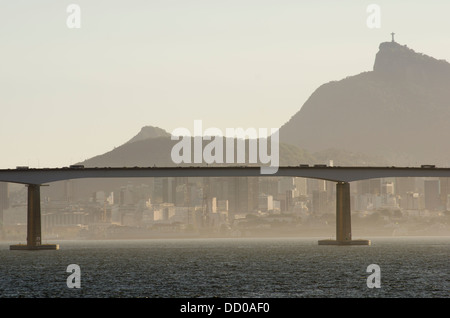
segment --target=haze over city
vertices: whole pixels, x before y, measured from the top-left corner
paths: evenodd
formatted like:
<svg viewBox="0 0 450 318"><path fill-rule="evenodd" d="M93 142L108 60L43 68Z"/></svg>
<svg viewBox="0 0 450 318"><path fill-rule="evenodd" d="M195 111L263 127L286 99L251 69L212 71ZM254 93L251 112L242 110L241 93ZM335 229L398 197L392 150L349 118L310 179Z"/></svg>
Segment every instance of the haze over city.
<svg viewBox="0 0 450 318"><path fill-rule="evenodd" d="M0 75L2 114L0 140L2 147L1 168L13 168L20 165L35 167L62 167L96 156L123 144L145 126L159 127L169 132L178 127L192 128L194 120L201 119L206 127L254 127L279 128L295 114L314 91L322 84L372 69L379 43L390 41L390 32L396 32L396 41L439 59L450 60L447 46L450 4L440 1L378 1L381 11L381 28L367 28L369 1L225 1L78 1L81 11L81 29L69 29L66 25L68 2L41 1L37 3L26 1L1 1L0 34L2 41L2 71Z"/></svg>
<svg viewBox="0 0 450 318"><path fill-rule="evenodd" d="M448 263L450 232L450 100L449 1L259 0L41 0L0 0L0 240L0 298L9 298L41 298L29 308L42 313L38 305L48 307L42 298L139 298L145 312L150 308L171 316L179 313L266 312L279 315L307 309L294 298L449 297ZM180 132L179 140L170 134Z"/></svg>

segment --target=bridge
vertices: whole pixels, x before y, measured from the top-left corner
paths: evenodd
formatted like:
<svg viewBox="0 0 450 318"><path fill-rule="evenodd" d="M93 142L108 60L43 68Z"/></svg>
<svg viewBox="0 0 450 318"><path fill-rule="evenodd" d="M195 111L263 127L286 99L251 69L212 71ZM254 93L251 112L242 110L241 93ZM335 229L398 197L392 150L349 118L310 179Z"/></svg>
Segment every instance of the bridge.
<svg viewBox="0 0 450 318"><path fill-rule="evenodd" d="M160 167L86 168L82 166L72 166L65 168L30 169L26 167L18 167L14 169L0 169L0 181L14 183L24 184L28 186L27 227L27 245L11 245L10 250L25 250L58 249L60 245L54 244L41 244L41 226L40 187L46 183L65 180L85 178L131 178L154 177L158 178L165 177L299 177L319 179L336 182L336 240L320 240L318 245L370 245L370 240L352 240L351 228L350 182L369 179L393 177L450 177L450 168L439 168L429 165L418 167L347 167L319 165L310 166L306 165L279 167L275 174L261 174L260 167L254 166L235 167L231 166L217 167Z"/></svg>

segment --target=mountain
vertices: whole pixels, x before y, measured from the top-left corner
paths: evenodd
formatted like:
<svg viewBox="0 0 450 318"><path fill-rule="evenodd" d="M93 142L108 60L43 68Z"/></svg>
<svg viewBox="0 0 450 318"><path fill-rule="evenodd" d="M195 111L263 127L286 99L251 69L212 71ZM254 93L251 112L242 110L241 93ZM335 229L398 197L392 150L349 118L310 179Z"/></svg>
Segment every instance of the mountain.
<svg viewBox="0 0 450 318"><path fill-rule="evenodd" d="M158 167L185 166L202 165L206 166L206 163L199 164L191 163L187 163L175 164L171 157L172 148L180 141L174 140L167 136L154 137L126 143L121 146L117 147L110 151L78 163L87 167L132 167L136 166L147 167L157 166ZM279 149L280 165L297 165L303 163L312 164L317 162L315 157L297 146L283 144L279 144ZM192 137L191 144L191 153L194 154L194 142ZM202 149L212 141L204 140ZM246 142L246 155L248 160L248 139ZM224 148L227 143L223 141Z"/></svg>
<svg viewBox="0 0 450 318"><path fill-rule="evenodd" d="M84 165L86 167L133 167L135 166L148 167L156 165L161 167L166 166L174 166L170 156L172 147L177 142L172 140L168 136L154 137L133 141L139 134L126 143L108 152L96 156L79 163L78 164Z"/></svg>
<svg viewBox="0 0 450 318"><path fill-rule="evenodd" d="M137 135L121 146L116 147L112 150L78 163L88 167L132 167L136 166L145 167L160 167L206 165L205 163L201 164L195 164L185 163L177 165L172 161L171 154L172 148L180 141L175 140L171 140L170 135L159 128L146 126ZM327 164L329 159L333 159L335 165L348 165L349 162L356 162L360 164L376 165L382 162L380 158L363 155L335 149L329 149L315 153L311 153L297 146L279 143L279 151L280 165L283 166L305 164ZM93 192L101 190L108 192L115 191L125 184L141 184L147 182L146 178L122 179L110 178L112 179L83 179L72 181L74 199L85 198L91 196ZM42 195L53 199L64 198L65 181L56 182L50 187L42 189ZM246 153L248 156L248 139L246 142ZM205 145L211 141L203 141L203 150ZM268 144L270 152L270 141ZM195 143L191 141L192 146Z"/></svg>
<svg viewBox="0 0 450 318"><path fill-rule="evenodd" d="M166 131L158 127L148 126L144 126L137 135L130 139L127 143L132 143L138 141L154 138L163 137L168 137L172 136Z"/></svg>
<svg viewBox="0 0 450 318"><path fill-rule="evenodd" d="M150 167L154 166L159 167L184 166L206 166L206 163L199 164L191 163L187 163L175 164L171 157L172 148L180 141L171 140L170 136L152 137L131 142L130 141L110 151L78 163L87 167L132 167L136 166L145 167ZM295 166L301 164L325 164L332 159L335 165L349 165L355 162L359 165L378 165L386 162L379 156L371 156L359 153L350 152L337 149L328 149L313 153L307 151L297 146L284 143L279 143L279 164L282 166ZM249 150L248 140L246 140L246 157L247 163ZM203 140L202 150L211 141ZM191 143L191 153L194 154L194 142L192 138ZM226 145L225 139L222 145ZM268 147L270 153L270 141ZM237 161L235 152L235 163ZM241 165L238 162L234 165Z"/></svg>
<svg viewBox="0 0 450 318"><path fill-rule="evenodd" d="M317 88L296 114L280 128L280 142L295 145L311 152L318 152L330 149L338 149L373 156L385 157L389 165L417 165L431 163L446 166L450 164L450 148L446 147L450 129L450 63L416 52L404 45L394 42L380 43L373 69L341 80L327 83Z"/></svg>

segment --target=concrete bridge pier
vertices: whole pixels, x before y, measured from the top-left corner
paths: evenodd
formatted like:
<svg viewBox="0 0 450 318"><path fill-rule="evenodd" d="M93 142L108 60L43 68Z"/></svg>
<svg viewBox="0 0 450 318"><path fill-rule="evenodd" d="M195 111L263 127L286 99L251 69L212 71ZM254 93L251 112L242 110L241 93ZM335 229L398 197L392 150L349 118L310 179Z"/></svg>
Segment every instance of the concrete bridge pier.
<svg viewBox="0 0 450 318"><path fill-rule="evenodd" d="M10 250L55 250L59 249L59 244L42 244L41 223L41 214L40 193L40 189L41 185L37 184L28 184L28 194L27 217L27 245L20 244L16 245L10 245Z"/></svg>
<svg viewBox="0 0 450 318"><path fill-rule="evenodd" d="M350 186L349 182L337 182L336 187L336 240L319 240L318 245L369 245L371 244L370 240L352 240L351 221L351 215L350 192Z"/></svg>

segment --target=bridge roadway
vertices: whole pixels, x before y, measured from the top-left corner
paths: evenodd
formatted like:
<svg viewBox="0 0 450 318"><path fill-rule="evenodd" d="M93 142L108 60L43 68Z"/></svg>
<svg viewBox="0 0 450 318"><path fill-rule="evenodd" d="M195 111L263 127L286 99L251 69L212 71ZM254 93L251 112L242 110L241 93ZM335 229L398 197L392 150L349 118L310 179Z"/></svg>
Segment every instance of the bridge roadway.
<svg viewBox="0 0 450 318"><path fill-rule="evenodd" d="M126 178L149 177L259 177L283 176L313 178L337 182L349 182L367 179L394 177L450 177L450 168L412 167L343 167L337 166L333 167L332 166L285 166L279 167L277 172L273 174L261 174L260 167L255 166L251 167L239 167L235 166L217 167L125 167L121 168L117 167L111 168L55 168L33 169L0 169L0 181L6 182L28 184L41 184L64 180L84 178Z"/></svg>
<svg viewBox="0 0 450 318"><path fill-rule="evenodd" d="M11 245L10 250L17 250L59 249L59 244L41 244L40 186L46 183L65 180L84 178L122 178L155 177L275 177L299 177L319 179L336 182L336 240L320 240L318 245L370 245L370 240L352 240L351 229L350 182L368 179L394 177L450 177L450 168L437 168L433 166L409 167L348 167L316 165L312 166L280 166L275 174L262 174L259 166L190 167L161 167L85 168L81 166L72 166L68 168L55 168L33 169L22 167L15 169L0 169L0 181L28 185L27 232L27 245Z"/></svg>

